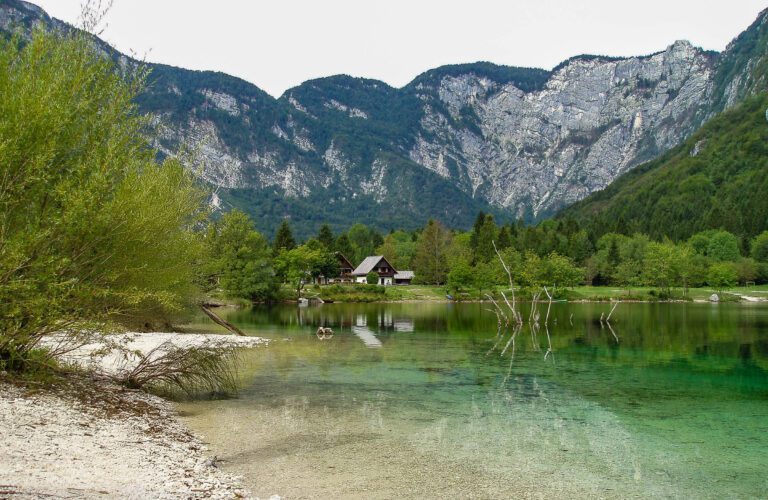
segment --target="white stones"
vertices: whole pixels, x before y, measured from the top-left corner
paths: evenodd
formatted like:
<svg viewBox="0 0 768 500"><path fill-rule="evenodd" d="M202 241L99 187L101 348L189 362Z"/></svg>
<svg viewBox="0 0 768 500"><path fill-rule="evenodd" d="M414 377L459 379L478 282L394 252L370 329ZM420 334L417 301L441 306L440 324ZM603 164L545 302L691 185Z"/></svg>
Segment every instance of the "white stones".
<svg viewBox="0 0 768 500"><path fill-rule="evenodd" d="M171 499L176 498L244 498L250 496L237 478L214 467L207 466L203 445L177 418L173 406L157 397L137 391L127 391L105 384L79 389L60 390L33 394L8 384L0 384L0 428L3 432L0 442L0 483L8 486L20 498L45 498L65 495L82 497Z"/></svg>

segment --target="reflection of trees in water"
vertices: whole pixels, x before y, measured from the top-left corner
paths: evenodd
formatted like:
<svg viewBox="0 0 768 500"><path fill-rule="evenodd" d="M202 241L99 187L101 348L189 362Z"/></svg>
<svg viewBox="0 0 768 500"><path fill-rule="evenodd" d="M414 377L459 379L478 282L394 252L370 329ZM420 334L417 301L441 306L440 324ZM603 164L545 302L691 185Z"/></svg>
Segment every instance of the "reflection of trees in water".
<svg viewBox="0 0 768 500"><path fill-rule="evenodd" d="M490 294L486 295L493 307L487 310L495 314L497 320L496 339L486 356L499 350L502 358L509 352L510 362L507 378L511 372L520 335L523 330L527 330L530 334L530 346L533 351L540 351L542 342L546 348L543 357L545 362L549 357L554 364L554 354L552 338L550 331L550 319L553 325L557 325L557 318L552 315L553 298L546 286L540 291L533 293L530 310L525 320L514 293L514 287L510 276L510 283L511 301L504 292L500 292L504 301L497 301ZM620 340L611 324L610 319L619 303L614 303L607 315L602 311L598 320L601 329L607 328L617 345ZM573 328L573 313L569 317L569 325ZM540 301L542 294L546 295L547 301Z"/></svg>
<svg viewBox="0 0 768 500"><path fill-rule="evenodd" d="M714 359L740 359L742 345L749 345L752 362L764 369L768 368L767 314L764 307L724 304L621 304L610 319L610 326L620 341L619 345L609 327L599 321L601 314L607 317L613 305L604 303L569 304L552 302L548 322L546 310L549 306L545 297L544 303L519 302L517 306L526 323L526 329L516 339L526 338L524 343L517 343L516 348L530 350L541 348L544 355L551 341L552 352L566 350L593 357L597 356L617 360L623 355L640 357L650 362L661 362L672 353L678 358L688 358L704 367ZM258 334L266 329L312 333L320 326L332 327L336 333L350 332L360 315L364 315L366 324L384 343L403 334L413 334L418 336L431 335L433 342L444 343L455 342L457 338L483 352L487 351L497 322L495 314L486 310L493 305L487 302L468 304L331 304L299 310L295 305L259 306L252 309L221 311L222 316L248 333ZM528 320L533 307L538 307L540 330L532 336ZM509 340L506 336L498 347L498 355ZM545 323L551 336L547 340ZM504 356L509 356L511 345Z"/></svg>

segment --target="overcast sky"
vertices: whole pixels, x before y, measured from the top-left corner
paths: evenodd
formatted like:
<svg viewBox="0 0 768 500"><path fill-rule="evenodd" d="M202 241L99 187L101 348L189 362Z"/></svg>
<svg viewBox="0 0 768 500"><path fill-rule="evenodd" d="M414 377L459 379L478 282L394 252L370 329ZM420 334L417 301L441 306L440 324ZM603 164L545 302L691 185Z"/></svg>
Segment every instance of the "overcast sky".
<svg viewBox="0 0 768 500"><path fill-rule="evenodd" d="M276 96L308 79L342 73L382 80L399 88L423 71L442 65L484 60L507 65L551 68L566 58L583 53L623 56L640 55L659 51L678 39L686 39L706 49L723 50L727 43L750 24L768 4L767 0L462 0L116 0L102 37L120 50L152 61L194 69L218 70L241 77ZM32 0L56 17L74 24L78 21L81 0Z"/></svg>

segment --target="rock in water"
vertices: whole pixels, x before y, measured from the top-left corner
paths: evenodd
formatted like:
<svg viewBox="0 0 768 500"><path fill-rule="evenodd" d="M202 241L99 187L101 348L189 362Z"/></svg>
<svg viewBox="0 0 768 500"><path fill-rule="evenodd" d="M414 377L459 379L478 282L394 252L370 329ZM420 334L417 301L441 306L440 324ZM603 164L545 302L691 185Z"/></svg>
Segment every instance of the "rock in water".
<svg viewBox="0 0 768 500"><path fill-rule="evenodd" d="M715 303L720 301L718 294L714 293L710 296L709 301Z"/></svg>

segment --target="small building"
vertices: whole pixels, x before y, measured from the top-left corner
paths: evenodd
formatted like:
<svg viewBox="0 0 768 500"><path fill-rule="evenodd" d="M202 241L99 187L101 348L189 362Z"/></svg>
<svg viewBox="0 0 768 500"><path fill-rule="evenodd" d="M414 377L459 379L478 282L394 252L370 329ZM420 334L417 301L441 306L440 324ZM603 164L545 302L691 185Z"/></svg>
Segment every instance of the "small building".
<svg viewBox="0 0 768 500"><path fill-rule="evenodd" d="M330 277L321 276L316 279L315 284L324 285L335 283L353 283L354 281L352 274L354 267L348 259L340 252L334 252L337 259L339 268L339 272L338 276Z"/></svg>
<svg viewBox="0 0 768 500"><path fill-rule="evenodd" d="M339 277L333 280L334 282L343 283L350 283L354 281L352 274L354 267L348 259L340 252L335 252L339 265Z"/></svg>
<svg viewBox="0 0 768 500"><path fill-rule="evenodd" d="M415 275L413 271L407 270L402 270L404 271L399 271L395 274L394 279L394 284L399 285L410 285L413 280Z"/></svg>
<svg viewBox="0 0 768 500"><path fill-rule="evenodd" d="M377 284L384 285L392 285L394 282L394 278L397 272L393 266L388 262L384 256L369 256L364 259L351 274L357 283L367 283L367 274L374 272L378 274L379 279Z"/></svg>

